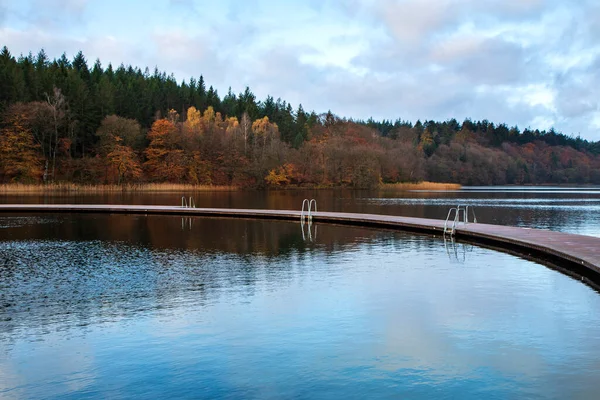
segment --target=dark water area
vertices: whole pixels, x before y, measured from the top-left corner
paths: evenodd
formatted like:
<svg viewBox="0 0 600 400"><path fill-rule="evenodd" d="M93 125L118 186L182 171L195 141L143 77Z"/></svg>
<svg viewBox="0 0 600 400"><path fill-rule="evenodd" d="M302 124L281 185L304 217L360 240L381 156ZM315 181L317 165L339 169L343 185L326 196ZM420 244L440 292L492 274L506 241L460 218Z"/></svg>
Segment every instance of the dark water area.
<svg viewBox="0 0 600 400"><path fill-rule="evenodd" d="M597 398L600 373L600 295L585 284L543 266L508 254L433 237L398 232L321 224L306 226L290 222L133 215L4 215L0 215L0 398L401 398ZM231 196L231 202L219 205L239 207L239 192L197 201L203 206L217 206L216 199ZM286 192L276 195L270 208L287 208L298 200ZM388 208L367 196L354 199L356 208ZM330 203L345 208L345 197L329 198ZM168 197L155 198L161 205Z"/></svg>
<svg viewBox="0 0 600 400"><path fill-rule="evenodd" d="M181 196L193 197L197 207L257 208L264 209L301 209L303 198L316 199L320 211L356 212L440 219L446 219L449 208L461 204L473 206L479 222L485 223L547 229L600 237L600 187L468 187L458 191L404 191L310 190L276 191L202 192L194 193L146 193L69 196L2 196L0 202L6 203L80 203L181 205Z"/></svg>

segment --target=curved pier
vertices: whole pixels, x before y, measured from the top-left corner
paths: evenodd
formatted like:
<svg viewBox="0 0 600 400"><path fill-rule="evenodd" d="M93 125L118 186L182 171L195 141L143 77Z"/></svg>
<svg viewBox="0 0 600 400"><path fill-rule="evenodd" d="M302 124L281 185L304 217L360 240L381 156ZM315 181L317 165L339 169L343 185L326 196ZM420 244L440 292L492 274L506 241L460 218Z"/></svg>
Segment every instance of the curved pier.
<svg viewBox="0 0 600 400"><path fill-rule="evenodd" d="M546 261L568 273L587 278L597 286L600 282L600 238L545 230L475 223L457 226L455 234L457 238L492 247L503 249ZM302 211L282 210L207 208L188 208L173 206L129 205L116 205L20 204L2 204L0 208L0 212L35 213L103 213L126 214L144 214L223 217L262 219L295 220L300 221ZM375 227L440 235L444 233L444 221L431 219L404 217L388 215L329 212L312 212L313 222L321 222Z"/></svg>

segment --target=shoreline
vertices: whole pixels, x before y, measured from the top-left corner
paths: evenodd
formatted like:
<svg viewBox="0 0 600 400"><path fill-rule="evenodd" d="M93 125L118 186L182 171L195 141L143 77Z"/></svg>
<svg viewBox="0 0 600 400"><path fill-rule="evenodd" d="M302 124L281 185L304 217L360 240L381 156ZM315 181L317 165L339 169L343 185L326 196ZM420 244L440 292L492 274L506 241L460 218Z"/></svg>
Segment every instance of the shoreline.
<svg viewBox="0 0 600 400"><path fill-rule="evenodd" d="M430 190L434 191L455 190L459 190L463 187L461 184L451 183L443 183L435 182L424 181L416 183L396 183L382 184L379 189L386 190Z"/></svg>
<svg viewBox="0 0 600 400"><path fill-rule="evenodd" d="M233 186L219 186L203 185L160 183L117 185L106 185L102 184L98 185L67 183L54 183L52 184L4 184L0 185L0 195L21 194L99 194L122 193L163 193L189 191L196 192L219 191L238 191L243 189L241 187Z"/></svg>
<svg viewBox="0 0 600 400"><path fill-rule="evenodd" d="M98 194L121 193L157 193L227 191L270 190L284 191L345 189L356 190L459 190L463 187L458 184L438 183L425 181L417 183L402 183L382 184L371 189L362 189L340 186L295 186L275 187L259 189L239 186L222 186L164 183L153 183L118 185L98 185L67 183L37 184L24 184L18 183L0 184L0 195L39 194L59 194L63 195L74 194Z"/></svg>

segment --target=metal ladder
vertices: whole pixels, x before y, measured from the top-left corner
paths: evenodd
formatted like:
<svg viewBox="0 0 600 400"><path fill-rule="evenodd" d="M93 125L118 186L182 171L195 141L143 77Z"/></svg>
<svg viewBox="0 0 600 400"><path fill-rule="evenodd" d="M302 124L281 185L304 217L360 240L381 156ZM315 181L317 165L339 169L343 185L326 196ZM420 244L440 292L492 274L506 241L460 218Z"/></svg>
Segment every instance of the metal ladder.
<svg viewBox="0 0 600 400"><path fill-rule="evenodd" d="M195 203L193 197L190 196L189 198L189 202L187 201L185 196L182 196L181 201L181 207L184 208L196 208Z"/></svg>
<svg viewBox="0 0 600 400"><path fill-rule="evenodd" d="M314 212L317 212L317 204L315 199L303 199L301 214L300 218L302 235L304 241L308 240L312 242L316 240L317 232L317 227L315 224L314 235L314 240L312 233L312 219L313 205L314 207ZM305 234L305 221L307 224L307 231Z"/></svg>
<svg viewBox="0 0 600 400"><path fill-rule="evenodd" d="M455 231L458 224L462 222L466 226L469 222L469 211L470 209L473 216L473 223L477 223L477 219L475 214L474 207L467 205L460 205L460 204L456 207L450 208L445 221L444 226L444 234L449 233L451 236L455 234ZM461 222L460 217L462 212L463 219ZM451 218L453 211L454 213L454 219ZM452 222L451 226L448 225L451 220Z"/></svg>
<svg viewBox="0 0 600 400"><path fill-rule="evenodd" d="M312 206L314 203L314 212L317 212L317 204L315 199L307 200L309 199L304 199L302 204L301 217L300 215L301 221L301 223L304 223L306 219L310 222L308 223L312 222Z"/></svg>

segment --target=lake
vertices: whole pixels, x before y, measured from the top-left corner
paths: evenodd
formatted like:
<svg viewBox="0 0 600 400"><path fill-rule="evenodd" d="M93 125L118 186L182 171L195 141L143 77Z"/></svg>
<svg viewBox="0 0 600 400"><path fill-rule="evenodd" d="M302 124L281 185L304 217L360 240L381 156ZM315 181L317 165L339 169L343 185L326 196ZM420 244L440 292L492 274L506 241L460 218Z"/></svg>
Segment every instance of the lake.
<svg viewBox="0 0 600 400"><path fill-rule="evenodd" d="M600 295L588 286L537 263L500 252L430 236L344 226L267 221L132 215L41 215L0 214L0 398L366 398L596 398L600 366ZM319 210L382 213L444 219L448 208L459 203L474 205L479 221L545 228L599 236L599 189L471 188L457 192L373 192L343 191L194 193L198 207L299 209L303 198L317 198ZM2 202L177 204L182 195L137 195L61 197L3 197Z"/></svg>
<svg viewBox="0 0 600 400"><path fill-rule="evenodd" d="M547 229L600 237L600 187L527 187L510 186L506 187L470 187L457 191L403 191L314 190L262 191L210 192L191 193L117 194L69 196L0 196L0 203L88 203L181 205L181 195L192 196L197 207L256 208L301 210L303 198L316 199L319 211L331 211L388 214L415 217L445 219L449 208L461 204L473 206L479 222L485 223Z"/></svg>

